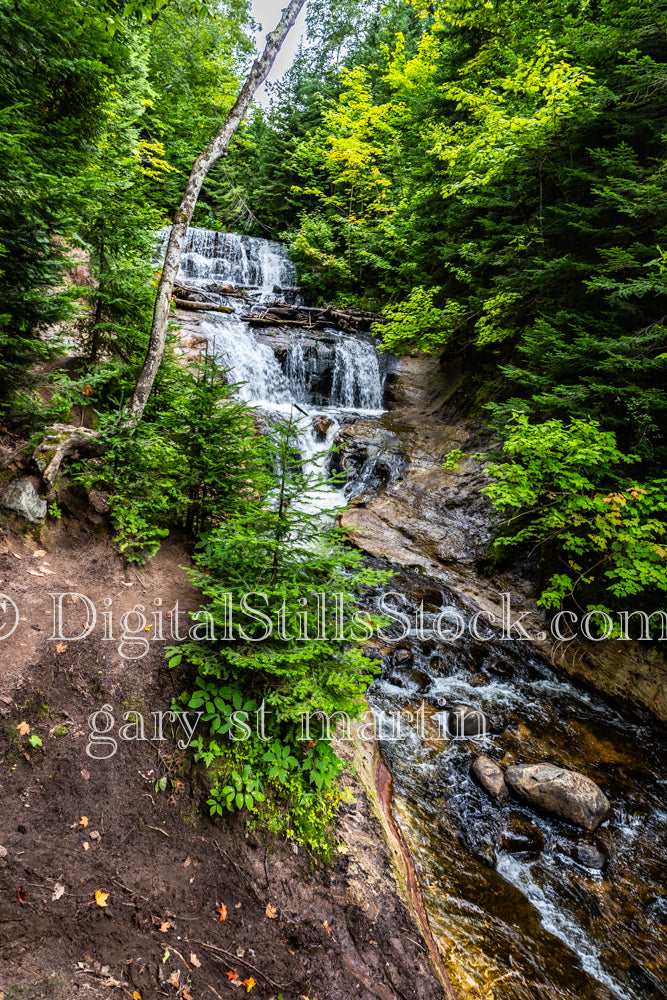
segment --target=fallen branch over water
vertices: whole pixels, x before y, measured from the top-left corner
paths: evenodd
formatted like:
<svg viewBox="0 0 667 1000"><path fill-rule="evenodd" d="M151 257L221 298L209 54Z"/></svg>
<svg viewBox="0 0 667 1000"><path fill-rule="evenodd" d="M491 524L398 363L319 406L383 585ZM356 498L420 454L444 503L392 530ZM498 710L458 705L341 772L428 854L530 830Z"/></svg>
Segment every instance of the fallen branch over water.
<svg viewBox="0 0 667 1000"><path fill-rule="evenodd" d="M185 299L176 298L175 303L177 308L199 311L215 311L228 314L231 314L235 311L230 307L213 303L197 302Z"/></svg>

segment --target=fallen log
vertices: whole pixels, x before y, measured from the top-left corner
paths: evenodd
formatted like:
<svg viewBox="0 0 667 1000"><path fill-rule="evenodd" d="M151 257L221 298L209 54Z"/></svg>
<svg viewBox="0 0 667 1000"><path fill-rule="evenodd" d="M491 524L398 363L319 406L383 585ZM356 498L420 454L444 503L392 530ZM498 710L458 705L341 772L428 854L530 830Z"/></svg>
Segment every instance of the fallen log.
<svg viewBox="0 0 667 1000"><path fill-rule="evenodd" d="M185 299L176 298L175 303L177 308L187 309L201 311L215 311L228 314L233 314L234 310L230 307L222 305L195 302Z"/></svg>

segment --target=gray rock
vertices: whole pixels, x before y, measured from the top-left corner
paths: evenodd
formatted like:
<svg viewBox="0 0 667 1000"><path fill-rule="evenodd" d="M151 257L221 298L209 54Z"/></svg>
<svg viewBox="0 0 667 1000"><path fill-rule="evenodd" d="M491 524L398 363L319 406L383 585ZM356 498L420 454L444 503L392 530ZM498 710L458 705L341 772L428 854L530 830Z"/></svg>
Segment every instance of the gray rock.
<svg viewBox="0 0 667 1000"><path fill-rule="evenodd" d="M536 808L591 831L596 829L610 811L610 803L604 794L594 782L580 773L562 768L546 762L532 765L517 765L509 767L505 774L505 781L511 792L525 802Z"/></svg>
<svg viewBox="0 0 667 1000"><path fill-rule="evenodd" d="M601 871L606 864L607 858L603 851L594 844L581 841L576 844L572 853L572 857L580 864L588 868Z"/></svg>
<svg viewBox="0 0 667 1000"><path fill-rule="evenodd" d="M510 796L505 783L504 771L502 767L485 755L481 755L474 760L471 766L471 774L474 779L489 796L500 802L506 802Z"/></svg>
<svg viewBox="0 0 667 1000"><path fill-rule="evenodd" d="M36 524L41 524L47 514L47 502L40 497L31 479L25 475L11 481L4 491L0 496L0 506L18 513L31 523Z"/></svg>

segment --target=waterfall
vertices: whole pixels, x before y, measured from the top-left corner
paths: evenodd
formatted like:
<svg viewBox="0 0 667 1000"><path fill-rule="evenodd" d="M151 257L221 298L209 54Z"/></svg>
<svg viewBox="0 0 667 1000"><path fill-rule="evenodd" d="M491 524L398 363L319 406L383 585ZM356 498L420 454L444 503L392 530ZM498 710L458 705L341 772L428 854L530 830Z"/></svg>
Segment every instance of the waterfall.
<svg viewBox="0 0 667 1000"><path fill-rule="evenodd" d="M271 332L257 331L244 317L255 304L264 305L279 298L283 292L296 293L296 271L284 246L278 242L235 234L194 228L189 229L177 279L232 309L232 313L204 313L198 330L207 337L220 363L228 370L229 382L239 385L237 397L256 407L277 414L298 416L298 442L305 468L316 480L326 480L330 449L341 425L343 413L381 413L384 383L374 343L333 329L307 331L286 326ZM344 493L329 486L326 490L318 489L303 502L311 509L329 509L346 505ZM248 299L224 295L219 287L223 282L251 289ZM314 426L324 418L326 430ZM162 253L166 248L166 232L163 238ZM292 409L298 403L300 414Z"/></svg>
<svg viewBox="0 0 667 1000"><path fill-rule="evenodd" d="M288 403L293 399L289 383L273 351L268 345L257 341L248 325L235 316L229 316L221 322L207 321L202 323L201 330L212 342L215 354L222 365L229 370L229 381L235 383L243 383L238 390L238 397L243 401L268 408Z"/></svg>
<svg viewBox="0 0 667 1000"><path fill-rule="evenodd" d="M345 408L378 411L382 409L382 400L384 388L384 381L381 375L377 352L374 345L364 340L352 337L341 337L335 348L335 364L333 376L332 396Z"/></svg>
<svg viewBox="0 0 667 1000"><path fill-rule="evenodd" d="M231 233L192 228L188 232L182 258L180 276L188 281L201 284L209 281L228 282L243 286L258 286L263 301L275 297L274 286L284 290L293 290L296 286L296 271L283 245L278 242Z"/></svg>

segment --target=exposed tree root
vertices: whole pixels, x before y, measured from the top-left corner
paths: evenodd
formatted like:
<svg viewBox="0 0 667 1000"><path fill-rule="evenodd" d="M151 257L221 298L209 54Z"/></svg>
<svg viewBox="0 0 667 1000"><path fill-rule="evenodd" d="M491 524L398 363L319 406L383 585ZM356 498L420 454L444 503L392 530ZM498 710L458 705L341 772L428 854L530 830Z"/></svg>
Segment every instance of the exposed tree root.
<svg viewBox="0 0 667 1000"><path fill-rule="evenodd" d="M53 424L46 432L44 437L33 453L32 460L42 477L43 482L52 490L64 459L75 454L90 457L102 454L107 447L98 430L64 424Z"/></svg>

